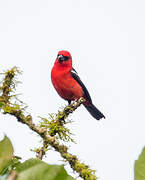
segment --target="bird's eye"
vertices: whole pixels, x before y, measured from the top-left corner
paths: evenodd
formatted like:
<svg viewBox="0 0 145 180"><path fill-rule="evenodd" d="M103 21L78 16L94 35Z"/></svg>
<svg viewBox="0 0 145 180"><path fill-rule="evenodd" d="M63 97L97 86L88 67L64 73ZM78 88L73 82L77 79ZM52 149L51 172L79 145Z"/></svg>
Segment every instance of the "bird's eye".
<svg viewBox="0 0 145 180"><path fill-rule="evenodd" d="M64 56L65 61L66 61L70 58L68 56Z"/></svg>

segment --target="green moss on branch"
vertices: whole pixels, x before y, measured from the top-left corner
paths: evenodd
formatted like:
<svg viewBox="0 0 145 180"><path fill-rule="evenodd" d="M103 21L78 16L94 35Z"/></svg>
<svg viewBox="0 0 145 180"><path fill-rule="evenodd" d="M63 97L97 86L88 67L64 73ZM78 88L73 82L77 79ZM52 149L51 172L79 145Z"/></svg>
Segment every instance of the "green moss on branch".
<svg viewBox="0 0 145 180"><path fill-rule="evenodd" d="M66 128L64 126L66 118L80 106L84 100L83 98L82 98L70 105L66 107L65 107L63 111L59 111L58 113L53 120L48 122L45 118L42 118L43 122L38 126L33 123L32 117L33 116L29 115L26 116L24 112L24 108L21 107L21 105L11 103L10 101L12 96L11 97L11 93L15 88L15 76L19 73L18 69L15 67L5 73L5 77L4 77L2 85L0 88L1 92L0 101L0 108L4 114L7 114L12 115L17 118L18 121L24 124L25 124L32 130L39 134L45 143L45 148L48 144L52 147L58 152L59 152L62 157L70 164L71 168L79 174L79 176L86 180L96 180L97 178L95 175L95 171L90 169L88 166L83 163L80 163L78 159L75 155L70 154L68 151L68 147L64 145L62 145L57 141L58 137L54 137L59 134L59 139L61 139L65 140L70 138L70 131Z"/></svg>

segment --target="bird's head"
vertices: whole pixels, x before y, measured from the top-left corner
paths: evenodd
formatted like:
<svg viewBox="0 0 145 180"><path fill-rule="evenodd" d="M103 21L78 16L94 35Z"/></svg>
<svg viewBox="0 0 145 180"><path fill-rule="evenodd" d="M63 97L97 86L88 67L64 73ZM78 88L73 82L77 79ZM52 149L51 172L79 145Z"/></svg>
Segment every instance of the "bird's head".
<svg viewBox="0 0 145 180"><path fill-rule="evenodd" d="M67 66L72 66L72 59L71 55L68 51L62 50L63 51L59 51L57 57L57 62L62 65Z"/></svg>

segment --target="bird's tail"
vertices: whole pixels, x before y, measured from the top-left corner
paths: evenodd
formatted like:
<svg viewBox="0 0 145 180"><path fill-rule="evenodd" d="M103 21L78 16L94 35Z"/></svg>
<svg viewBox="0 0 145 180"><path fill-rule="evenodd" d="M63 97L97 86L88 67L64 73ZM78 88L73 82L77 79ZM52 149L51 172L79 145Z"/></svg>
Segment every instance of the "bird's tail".
<svg viewBox="0 0 145 180"><path fill-rule="evenodd" d="M95 107L92 103L90 104L84 104L85 107L89 112L95 119L100 120L101 118L105 118L105 116Z"/></svg>

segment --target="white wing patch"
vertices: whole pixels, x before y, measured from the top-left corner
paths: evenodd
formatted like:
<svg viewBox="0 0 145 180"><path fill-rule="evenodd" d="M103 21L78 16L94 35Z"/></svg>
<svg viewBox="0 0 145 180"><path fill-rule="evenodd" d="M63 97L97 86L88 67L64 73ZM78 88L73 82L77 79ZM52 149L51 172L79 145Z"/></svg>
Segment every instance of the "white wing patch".
<svg viewBox="0 0 145 180"><path fill-rule="evenodd" d="M72 68L71 73L78 75L78 73L73 69Z"/></svg>

